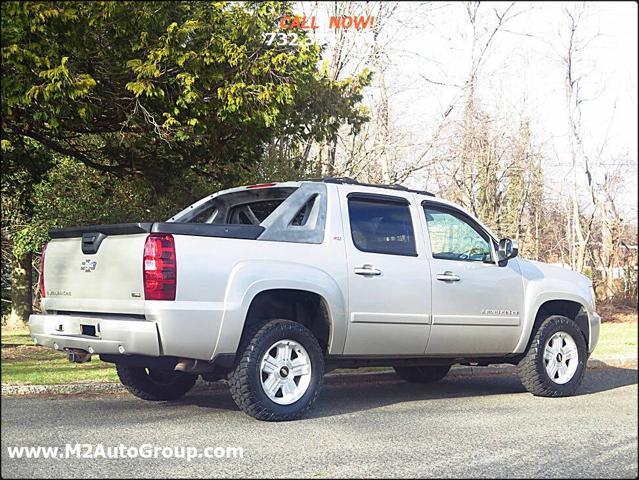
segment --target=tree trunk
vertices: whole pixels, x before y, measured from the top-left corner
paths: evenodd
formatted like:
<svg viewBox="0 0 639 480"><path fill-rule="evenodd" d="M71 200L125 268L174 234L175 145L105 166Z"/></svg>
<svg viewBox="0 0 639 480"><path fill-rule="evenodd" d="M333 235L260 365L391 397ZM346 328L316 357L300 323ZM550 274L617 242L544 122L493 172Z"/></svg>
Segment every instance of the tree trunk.
<svg viewBox="0 0 639 480"><path fill-rule="evenodd" d="M12 281L11 288L11 311L7 323L7 327L20 327L26 324L32 311L32 254L29 253L18 259L14 258L11 276Z"/></svg>

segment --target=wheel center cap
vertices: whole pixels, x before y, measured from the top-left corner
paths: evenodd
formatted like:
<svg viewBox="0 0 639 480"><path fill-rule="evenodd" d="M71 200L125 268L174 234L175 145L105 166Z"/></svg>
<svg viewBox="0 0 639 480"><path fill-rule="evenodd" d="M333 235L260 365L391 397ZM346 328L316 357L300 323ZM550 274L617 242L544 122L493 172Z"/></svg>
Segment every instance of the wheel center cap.
<svg viewBox="0 0 639 480"><path fill-rule="evenodd" d="M289 372L289 371L288 367L284 366L282 368L281 366L279 373L282 378L286 378L288 376Z"/></svg>
<svg viewBox="0 0 639 480"><path fill-rule="evenodd" d="M556 358L557 362L561 362L563 358L562 354L561 353L557 353L557 354Z"/></svg>

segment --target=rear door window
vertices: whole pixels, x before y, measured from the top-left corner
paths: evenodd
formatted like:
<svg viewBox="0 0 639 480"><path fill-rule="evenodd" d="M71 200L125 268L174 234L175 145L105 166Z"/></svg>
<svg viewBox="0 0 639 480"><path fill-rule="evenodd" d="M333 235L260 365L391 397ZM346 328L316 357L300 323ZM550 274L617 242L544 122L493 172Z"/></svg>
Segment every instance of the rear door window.
<svg viewBox="0 0 639 480"><path fill-rule="evenodd" d="M351 194L348 199L348 204L351 233L354 245L360 250L366 252L396 255L416 256L415 240L413 226L408 202L400 197L391 197L379 196L379 198Z"/></svg>

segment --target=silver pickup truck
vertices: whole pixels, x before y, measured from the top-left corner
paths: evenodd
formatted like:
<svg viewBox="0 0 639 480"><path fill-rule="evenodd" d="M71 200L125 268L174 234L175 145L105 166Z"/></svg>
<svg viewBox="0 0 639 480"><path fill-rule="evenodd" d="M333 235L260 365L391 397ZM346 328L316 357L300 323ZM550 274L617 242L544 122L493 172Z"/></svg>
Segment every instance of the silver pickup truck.
<svg viewBox="0 0 639 480"><path fill-rule="evenodd" d="M593 288L588 278L571 271L519 258L515 240L500 239L463 209L432 194L399 186L367 185L343 177L318 180L254 185L222 191L198 201L165 222L89 226L53 230L45 250L41 276L42 314L30 316L30 333L37 344L67 352L71 362L85 362L98 353L102 361L115 363L120 380L134 395L147 400L173 400L188 392L199 376L211 381L227 378L234 401L244 412L258 419L275 421L300 418L316 400L325 370L366 366L391 366L408 382L429 383L443 378L454 364L488 365L498 363L518 364L522 384L535 395L558 397L574 394L583 377L587 359L597 343L601 319L595 312Z"/></svg>

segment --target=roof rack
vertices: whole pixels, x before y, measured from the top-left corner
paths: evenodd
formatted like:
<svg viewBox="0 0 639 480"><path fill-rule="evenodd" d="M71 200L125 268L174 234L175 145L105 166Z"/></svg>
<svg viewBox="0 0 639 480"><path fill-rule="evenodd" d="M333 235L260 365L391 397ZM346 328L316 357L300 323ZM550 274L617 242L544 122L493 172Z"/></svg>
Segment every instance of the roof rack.
<svg viewBox="0 0 639 480"><path fill-rule="evenodd" d="M360 186L382 188L395 190L414 193L435 197L433 193L423 190L411 189L402 185L394 184L372 184L360 182L349 177L325 177L321 178L307 179L307 181L319 182L337 184L356 185Z"/></svg>

